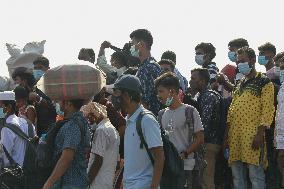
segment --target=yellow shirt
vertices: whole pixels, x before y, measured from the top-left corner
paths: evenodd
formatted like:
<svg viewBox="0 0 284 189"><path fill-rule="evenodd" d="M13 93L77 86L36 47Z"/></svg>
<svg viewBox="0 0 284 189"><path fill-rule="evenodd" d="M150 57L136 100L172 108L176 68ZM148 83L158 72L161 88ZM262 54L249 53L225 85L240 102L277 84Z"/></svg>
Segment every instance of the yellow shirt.
<svg viewBox="0 0 284 189"><path fill-rule="evenodd" d="M232 103L229 109L228 118L229 131L228 136L230 152L229 163L230 164L235 161L241 161L241 162L259 166L260 165L267 165L266 150L265 146L258 150L253 150L251 146L254 138L257 133L259 126L265 126L269 127L273 120L275 108L274 105L274 87L272 83L260 73L258 73L255 78L246 81L243 79L236 88L233 94L233 98Z"/></svg>

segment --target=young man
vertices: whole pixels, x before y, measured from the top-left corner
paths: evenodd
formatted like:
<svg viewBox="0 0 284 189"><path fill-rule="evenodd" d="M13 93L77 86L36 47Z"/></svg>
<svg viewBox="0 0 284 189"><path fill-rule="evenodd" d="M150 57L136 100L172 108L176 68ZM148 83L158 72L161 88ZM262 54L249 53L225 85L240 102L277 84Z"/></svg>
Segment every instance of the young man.
<svg viewBox="0 0 284 189"><path fill-rule="evenodd" d="M87 61L93 64L94 64L95 60L95 54L93 49L87 48L82 48L79 53L78 58L80 60Z"/></svg>
<svg viewBox="0 0 284 189"><path fill-rule="evenodd" d="M37 81L44 75L46 71L50 69L49 65L49 61L46 57L40 56L42 57L39 57L33 62L34 66L33 74L35 78Z"/></svg>
<svg viewBox="0 0 284 189"><path fill-rule="evenodd" d="M56 165L52 173L44 185L43 189L78 189L87 188L88 184L87 167L87 160L86 158L90 148L90 134L87 121L80 110L83 105L84 100L71 100L60 102L60 106L64 114L65 118L69 120L64 123L58 132L55 139L55 150L54 154L53 161L57 161Z"/></svg>
<svg viewBox="0 0 284 189"><path fill-rule="evenodd" d="M237 51L237 61L239 72L245 75L245 76L239 83L233 94L233 99L229 110L227 123L228 127L228 135L226 131L224 143L227 144L230 150L229 163L232 168L234 188L239 189L247 188L247 176L246 172L248 167L250 180L252 184L252 189L265 189L265 177L264 170L267 166L266 150L265 146L264 133L266 128L269 128L273 120L274 114L274 87L268 78L259 73L257 73L255 68L256 56L254 50L248 47L243 47Z"/></svg>
<svg viewBox="0 0 284 189"><path fill-rule="evenodd" d="M198 104L198 108L204 129L206 151L204 159L207 161L207 166L204 171L204 177L203 175L204 184L203 188L214 189L215 187L214 180L215 168L215 164L217 156L221 149L222 139L223 132L220 126L220 100L216 93L210 90L209 86L210 76L208 70L204 68L198 68L191 71L191 78L190 85L192 89L199 92L199 95L197 99Z"/></svg>
<svg viewBox="0 0 284 189"><path fill-rule="evenodd" d="M197 189L200 181L197 176L199 174L195 171L193 171L195 165L194 152L204 143L204 139L203 128L200 117L198 111L194 107L183 104L180 100L178 95L179 93L179 79L172 73L166 73L158 77L155 81L155 85L157 90L159 101L160 99L161 103L167 106L167 108L159 112L159 120L161 125L169 134L169 140L173 143L183 159L184 159L184 168L186 177L185 188L188 189ZM193 120L193 128L188 128L191 126L187 122L187 116L191 116ZM189 112L192 112L192 116L190 115Z"/></svg>
<svg viewBox="0 0 284 189"><path fill-rule="evenodd" d="M175 68L175 63L171 60L167 59L163 59L159 61L158 64L160 65L162 73L171 72L173 73Z"/></svg>
<svg viewBox="0 0 284 189"><path fill-rule="evenodd" d="M161 137L160 126L154 117L148 114L143 116L141 123L142 132L149 149L154 157L154 167L152 164L145 147L140 148L140 144L141 142L136 129L137 119L141 112L145 110L141 104L141 99L142 87L138 78L131 75L124 75L114 83L114 92L112 98L112 102L118 106L120 106L123 111L127 113L127 124L124 139L124 160L125 164L124 171L124 189L149 189L158 189L163 170L164 160L163 142Z"/></svg>
<svg viewBox="0 0 284 189"><path fill-rule="evenodd" d="M278 157L277 161L279 170L281 172L282 180L281 185L281 189L283 189L284 187L284 142L284 135L283 131L284 127L284 59L283 57L279 60L280 66L280 78L281 86L278 95L278 105L276 114L276 118L275 120L276 122L274 136L274 145L278 152Z"/></svg>
<svg viewBox="0 0 284 189"><path fill-rule="evenodd" d="M86 117L91 115L93 117L95 124L97 124L95 131L93 134L92 147L89 161L88 170L89 181L91 184L89 189L95 189L99 188L104 189L113 189L113 185L116 167L119 160L119 143L120 139L119 135L117 131L108 118L107 115L106 107L97 103L93 102L82 107L82 110Z"/></svg>
<svg viewBox="0 0 284 189"><path fill-rule="evenodd" d="M152 35L149 30L143 29L138 29L134 31L130 34L130 35L132 46L130 50L132 56L137 57L139 57L141 63L140 67L139 67L136 75L139 79L141 83L142 87L142 103L144 107L152 112L156 115L160 109L160 104L157 98L155 89L154 85L154 81L159 75L160 77L161 71L160 66L156 63L155 59L151 56L151 48L153 43L153 39Z"/></svg>
<svg viewBox="0 0 284 189"><path fill-rule="evenodd" d="M183 76L182 75L179 71L175 66L176 66L176 54L172 51L166 51L162 54L161 59L161 60L163 59L167 59L173 61L174 63L174 71L173 71L177 76L179 79L181 89L182 89L185 93L188 87L188 83L187 79Z"/></svg>

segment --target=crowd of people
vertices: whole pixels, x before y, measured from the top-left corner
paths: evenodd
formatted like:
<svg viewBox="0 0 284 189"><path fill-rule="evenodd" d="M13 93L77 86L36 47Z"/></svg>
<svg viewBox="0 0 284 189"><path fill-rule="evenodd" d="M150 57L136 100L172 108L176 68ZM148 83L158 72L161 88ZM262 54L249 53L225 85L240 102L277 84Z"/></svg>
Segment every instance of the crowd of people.
<svg viewBox="0 0 284 189"><path fill-rule="evenodd" d="M228 58L232 62L220 70L214 61L216 50L213 44L203 42L195 46L195 66L191 70L190 82L178 71L176 54L170 50L163 53L158 61L150 54L153 43L153 37L147 29L137 29L130 34L131 41L121 49L114 46L106 40L102 43L96 60L93 49L81 49L78 58L93 64L105 75L107 84L88 102L82 98L55 100L50 98L37 88L37 82L51 69L47 58L42 56L35 60L33 71L23 67L16 68L11 76L15 86L11 91L0 91L1 146L0 151L0 165L2 170L0 174L1 188L6 188L49 189L113 189L216 189L247 189L280 189L284 187L284 52L277 53L275 46L268 42L258 47L258 56L245 38L232 39L228 44ZM10 179L9 183L2 171L15 164L22 168L24 175L21 181ZM105 50L109 48L115 50L108 64ZM261 73L256 70L256 63L264 66L267 72ZM172 173L180 166L183 166L177 173ZM169 177L169 170L173 171Z"/></svg>

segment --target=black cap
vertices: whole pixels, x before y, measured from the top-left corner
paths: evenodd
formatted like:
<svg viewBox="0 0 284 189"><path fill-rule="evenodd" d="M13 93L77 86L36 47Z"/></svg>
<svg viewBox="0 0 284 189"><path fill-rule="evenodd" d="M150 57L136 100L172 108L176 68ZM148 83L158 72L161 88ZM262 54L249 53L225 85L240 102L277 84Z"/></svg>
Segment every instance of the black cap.
<svg viewBox="0 0 284 189"><path fill-rule="evenodd" d="M138 77L128 74L124 75L123 75L119 78L117 80L114 84L114 88L117 89L124 89L134 91L140 93L142 92L142 88L141 83Z"/></svg>

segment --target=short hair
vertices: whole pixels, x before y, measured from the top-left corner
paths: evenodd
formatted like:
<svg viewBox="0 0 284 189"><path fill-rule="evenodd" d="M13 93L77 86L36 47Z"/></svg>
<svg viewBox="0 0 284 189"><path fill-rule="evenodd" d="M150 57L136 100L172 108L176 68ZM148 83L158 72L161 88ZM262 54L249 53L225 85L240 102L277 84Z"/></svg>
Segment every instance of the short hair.
<svg viewBox="0 0 284 189"><path fill-rule="evenodd" d="M155 80L155 86L156 90L159 86L162 86L169 89L174 89L178 94L180 86L180 85L178 77L173 73L169 72L168 72L166 73L165 73L160 76L156 79Z"/></svg>
<svg viewBox="0 0 284 189"><path fill-rule="evenodd" d="M114 59L118 61L120 65L125 66L127 66L127 60L124 54L121 52L115 51L117 52L115 52L111 55L111 59L114 60Z"/></svg>
<svg viewBox="0 0 284 189"><path fill-rule="evenodd" d="M199 44L195 47L195 50L200 49L202 49L203 50L205 54L209 54L210 56L210 60L214 59L216 55L216 48L210 43L205 43L203 42Z"/></svg>
<svg viewBox="0 0 284 189"><path fill-rule="evenodd" d="M128 74L132 75L136 75L136 74L138 70L138 68L136 67L130 67L123 73L124 75Z"/></svg>
<svg viewBox="0 0 284 189"><path fill-rule="evenodd" d="M210 80L210 75L208 69L204 68L196 68L190 71L192 72L190 73L197 72L200 78L205 81L206 84L209 84Z"/></svg>
<svg viewBox="0 0 284 189"><path fill-rule="evenodd" d="M33 87L36 83L36 79L34 78L33 73L27 68L23 67L19 67L17 68L16 68L12 74L12 79L15 80L17 76L18 77L19 77L23 80L27 80L27 83L29 87Z"/></svg>
<svg viewBox="0 0 284 189"><path fill-rule="evenodd" d="M17 100L22 99L27 99L29 95L28 91L23 87L21 86L17 86L14 90L15 95L15 99Z"/></svg>
<svg viewBox="0 0 284 189"><path fill-rule="evenodd" d="M9 100L5 101L2 101L2 102L6 108L8 105L11 105L13 113L14 112L16 112L16 102L13 100Z"/></svg>
<svg viewBox="0 0 284 189"><path fill-rule="evenodd" d="M256 57L255 51L251 48L247 47L249 46L244 46L246 47L243 47L237 50L237 55L247 54L250 60L253 59L257 58Z"/></svg>
<svg viewBox="0 0 284 189"><path fill-rule="evenodd" d="M95 53L93 49L89 48L82 48L79 53L78 58L80 60L82 60L81 56L80 58L81 53L87 53L90 57L91 61L90 59L91 62L95 62ZM86 61L90 61L88 60L83 60Z"/></svg>
<svg viewBox="0 0 284 189"><path fill-rule="evenodd" d="M46 57L42 56L39 57L33 61L34 66L35 65L39 64L42 65L47 68L49 67L49 61Z"/></svg>
<svg viewBox="0 0 284 189"><path fill-rule="evenodd" d="M258 47L258 50L261 51L267 51L272 52L275 56L276 54L276 48L272 43L268 42L266 42L266 43Z"/></svg>
<svg viewBox="0 0 284 189"><path fill-rule="evenodd" d="M174 70L175 66L175 64L172 60L168 59L163 59L159 61L158 64L161 65L170 65L172 70Z"/></svg>
<svg viewBox="0 0 284 189"><path fill-rule="evenodd" d="M281 60L284 56L284 52L281 52L277 54L273 59L275 62Z"/></svg>
<svg viewBox="0 0 284 189"><path fill-rule="evenodd" d="M239 38L231 40L228 44L228 47L237 47L238 49L244 47L245 46L249 46L248 41L246 39L242 38Z"/></svg>
<svg viewBox="0 0 284 189"><path fill-rule="evenodd" d="M68 100L73 106L76 110L80 110L81 108L84 104L85 100L81 99L75 99L73 100Z"/></svg>
<svg viewBox="0 0 284 189"><path fill-rule="evenodd" d="M176 54L172 51L168 51L170 50L166 51L162 54L161 59L168 59L172 61L176 64Z"/></svg>
<svg viewBox="0 0 284 189"><path fill-rule="evenodd" d="M153 38L151 32L146 29L138 29L134 31L130 34L130 37L131 39L136 38L138 41L141 40L145 42L148 49L151 50L151 49L153 42Z"/></svg>

